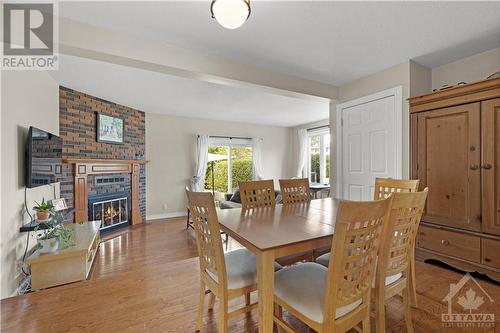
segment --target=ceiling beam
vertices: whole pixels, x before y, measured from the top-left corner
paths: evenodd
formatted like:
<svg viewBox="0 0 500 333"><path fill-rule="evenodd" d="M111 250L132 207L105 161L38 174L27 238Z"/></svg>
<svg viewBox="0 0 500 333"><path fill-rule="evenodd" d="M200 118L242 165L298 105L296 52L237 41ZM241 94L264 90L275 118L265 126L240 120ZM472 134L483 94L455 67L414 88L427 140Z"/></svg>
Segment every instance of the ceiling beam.
<svg viewBox="0 0 500 333"><path fill-rule="evenodd" d="M59 17L59 52L63 54L95 60L170 75L177 76L225 85L234 86L251 87L269 93L295 98L319 100L336 100L338 95L338 88L332 85L274 72L257 67L240 63L223 58L149 40L126 34L115 32L61 17Z"/></svg>

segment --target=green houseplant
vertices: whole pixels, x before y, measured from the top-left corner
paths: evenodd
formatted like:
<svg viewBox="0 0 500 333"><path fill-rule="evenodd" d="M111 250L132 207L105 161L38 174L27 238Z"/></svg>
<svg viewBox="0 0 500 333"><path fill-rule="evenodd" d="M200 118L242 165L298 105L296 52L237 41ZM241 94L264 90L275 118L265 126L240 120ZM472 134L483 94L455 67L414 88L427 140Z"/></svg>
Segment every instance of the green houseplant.
<svg viewBox="0 0 500 333"><path fill-rule="evenodd" d="M36 205L36 206L33 207L33 209L36 213L37 219L41 221L44 221L49 219L50 215L54 212L54 208L51 202L45 202L44 198L42 198L42 202L40 203L39 203L35 201Z"/></svg>
<svg viewBox="0 0 500 333"><path fill-rule="evenodd" d="M61 248L63 249L74 245L74 230L66 227L63 223L64 217L62 213L58 212L52 212L52 216L45 222L40 224L35 228L35 232L37 232L37 248L40 253L49 253L54 252Z"/></svg>

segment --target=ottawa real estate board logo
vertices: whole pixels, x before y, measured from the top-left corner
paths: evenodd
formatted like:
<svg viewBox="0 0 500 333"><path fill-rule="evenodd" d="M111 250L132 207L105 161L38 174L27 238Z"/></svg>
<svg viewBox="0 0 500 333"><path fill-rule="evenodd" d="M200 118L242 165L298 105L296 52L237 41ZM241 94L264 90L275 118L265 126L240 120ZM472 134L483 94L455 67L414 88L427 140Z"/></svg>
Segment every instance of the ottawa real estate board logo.
<svg viewBox="0 0 500 333"><path fill-rule="evenodd" d="M24 2L5 2L2 4L3 8L3 44L1 67L2 70L54 70L58 68L57 48L56 38L58 35L58 26L56 16L57 7L55 2L48 2L47 1L30 3Z"/></svg>
<svg viewBox="0 0 500 333"><path fill-rule="evenodd" d="M482 311L486 305L494 303L494 301L478 282L467 272L459 282L450 284L450 288L449 292L443 300L443 302L447 302L448 307L447 312L442 314L442 326L448 328L452 327L473 329L484 328L494 328L495 324L495 314L487 311ZM489 306L490 309L495 307L494 306Z"/></svg>

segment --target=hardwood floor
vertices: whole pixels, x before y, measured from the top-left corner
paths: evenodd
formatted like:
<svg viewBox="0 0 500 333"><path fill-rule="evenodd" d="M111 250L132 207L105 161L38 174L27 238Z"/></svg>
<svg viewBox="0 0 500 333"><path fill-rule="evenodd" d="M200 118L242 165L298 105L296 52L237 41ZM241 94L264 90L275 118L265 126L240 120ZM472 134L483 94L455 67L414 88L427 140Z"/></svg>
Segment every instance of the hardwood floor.
<svg viewBox="0 0 500 333"><path fill-rule="evenodd" d="M1 301L1 333L13 332L26 333L32 332L69 333L83 332L102 333L119 332L193 332L197 308L199 277L193 231L185 229L185 218L178 218L153 222L130 228L104 236L90 279L86 281L40 291ZM495 328L470 328L442 327L441 314L447 312L447 306L443 299L449 291L450 283L456 283L463 277L462 273L429 264L417 263L417 285L419 308L412 311L415 333L446 332L500 332L500 286L482 279L477 279L482 288L492 297L494 303L489 302L486 296L482 295L484 303L480 308L482 313L494 313L497 319ZM401 298L394 298L387 306L387 332L405 332ZM229 332L256 332L258 327L256 311L230 321ZM203 332L217 332L217 311L205 315ZM456 301L453 307L454 312L466 312ZM229 250L240 246L231 240L227 246ZM288 317L299 329L301 324ZM371 332L375 332L373 319ZM303 326L300 331L308 332Z"/></svg>

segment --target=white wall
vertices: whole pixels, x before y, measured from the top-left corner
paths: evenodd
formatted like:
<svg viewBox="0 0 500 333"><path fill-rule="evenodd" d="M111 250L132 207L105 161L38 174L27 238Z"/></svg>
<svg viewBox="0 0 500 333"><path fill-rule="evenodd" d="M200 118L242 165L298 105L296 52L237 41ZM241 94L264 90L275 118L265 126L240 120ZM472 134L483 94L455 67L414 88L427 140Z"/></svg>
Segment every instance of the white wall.
<svg viewBox="0 0 500 333"><path fill-rule="evenodd" d="M455 61L432 69L432 88L434 89L439 88L444 85L454 85L462 81L469 83L485 79L490 75L497 71L500 71L500 47Z"/></svg>
<svg viewBox="0 0 500 333"><path fill-rule="evenodd" d="M195 172L196 158L196 134L203 134L242 137L254 137L263 138L263 149L262 154L264 178L275 180L275 187L279 186L277 180L282 177L290 177L292 168L290 164L291 158L291 130L287 128L230 122L180 117L146 113L146 158L149 162L146 168L147 175L146 180L147 215L149 219L177 215L186 211L186 202L184 189ZM162 208L167 203L167 209Z"/></svg>
<svg viewBox="0 0 500 333"><path fill-rule="evenodd" d="M3 71L1 81L1 197L1 217L0 226L1 248L0 260L1 268L0 276L1 282L0 298L12 296L18 286L18 282L22 275L18 265L23 256L27 234L19 232L19 227L30 220L24 210L24 164L25 142L28 130L30 125L40 128L55 134L59 133L59 96L58 85L45 71ZM48 186L27 190L28 206L30 210L34 205L34 200L39 201L44 197L52 200L53 188ZM59 186L56 186L56 195L59 195Z"/></svg>
<svg viewBox="0 0 500 333"><path fill-rule="evenodd" d="M432 73L431 69L421 65L413 61L410 61L409 65L410 74L409 72L410 85L409 90L410 88L409 95L411 96L415 96L424 94L432 91L431 84L432 78Z"/></svg>

